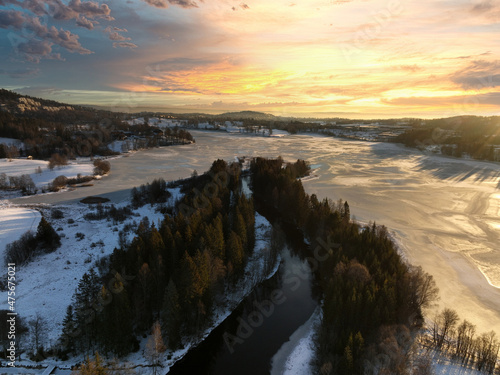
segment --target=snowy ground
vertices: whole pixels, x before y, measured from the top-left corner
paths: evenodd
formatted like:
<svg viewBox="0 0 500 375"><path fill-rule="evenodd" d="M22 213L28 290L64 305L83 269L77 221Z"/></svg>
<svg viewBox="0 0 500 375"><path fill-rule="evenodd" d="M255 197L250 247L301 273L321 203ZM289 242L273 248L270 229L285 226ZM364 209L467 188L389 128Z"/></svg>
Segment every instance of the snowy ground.
<svg viewBox="0 0 500 375"><path fill-rule="evenodd" d="M35 210L25 208L13 207L6 205L0 205L0 264L3 264L5 246L10 243L16 240L27 231L36 231L41 216L39 212Z"/></svg>
<svg viewBox="0 0 500 375"><path fill-rule="evenodd" d="M51 345L55 343L60 334L62 321L67 307L71 302L72 296L82 275L90 269L99 258L109 255L118 244L118 232L126 224L114 225L106 220L92 221L84 220L84 215L89 212L89 208L84 204L69 206L57 206L64 214L64 218L56 220L50 218L50 211L46 208L41 208L45 213L46 218L61 236L62 246L53 253L40 256L25 266L17 266L17 279L16 298L17 311L24 319L31 320L37 313L46 318L48 325L48 330L47 344ZM25 214L26 219L19 222L20 226L15 229L19 235L23 233L33 225L33 210L28 210L21 208L12 208L8 210L14 214L18 211ZM157 222L163 215L155 212L146 206L136 211L140 216L127 220L140 222L142 217L148 216L151 222ZM0 300L0 309L5 309L7 300ZM83 233L85 237L79 241L77 233ZM14 236L10 235L8 240L13 240ZM67 220L74 220L71 225ZM39 220L39 212L36 220Z"/></svg>
<svg viewBox="0 0 500 375"><path fill-rule="evenodd" d="M437 357L433 359L433 369L436 375L484 375L485 373L474 369L466 368L457 363L441 357Z"/></svg>
<svg viewBox="0 0 500 375"><path fill-rule="evenodd" d="M4 173L8 176L19 176L25 174L29 174L38 189L46 188L56 177L63 175L69 178L76 177L80 175L84 176L93 175L93 164L88 160L82 160L78 162L72 162L65 166L55 167L52 171L48 167L49 162L41 160L13 159L10 161L7 159L0 159L0 173ZM36 170L40 167L41 169L41 174Z"/></svg>

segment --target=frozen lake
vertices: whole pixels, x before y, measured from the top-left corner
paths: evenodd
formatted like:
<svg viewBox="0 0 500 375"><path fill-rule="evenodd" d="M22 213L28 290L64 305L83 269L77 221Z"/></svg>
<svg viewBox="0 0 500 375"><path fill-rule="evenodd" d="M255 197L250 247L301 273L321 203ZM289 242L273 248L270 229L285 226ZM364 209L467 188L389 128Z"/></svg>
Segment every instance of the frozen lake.
<svg viewBox="0 0 500 375"><path fill-rule="evenodd" d="M128 198L130 188L160 177L170 180L189 176L195 168L199 173L207 170L215 158L231 160L236 156L257 156L276 157L280 155L286 160L293 161L299 158L309 161L314 168L316 176L303 182L307 192L334 199L341 198L349 202L352 215L361 222L375 221L388 227L400 244L410 262L421 266L435 277L441 292L440 305L456 309L462 317L473 321L481 331L494 329L500 334L500 235L500 164L448 158L426 154L394 144L351 141L319 136L297 135L275 138L268 138L198 131L192 131L197 144L147 150L112 160L112 174L96 182L95 186L68 192L16 199L14 203L49 203L62 204L73 203L89 195L106 196L117 202Z"/></svg>

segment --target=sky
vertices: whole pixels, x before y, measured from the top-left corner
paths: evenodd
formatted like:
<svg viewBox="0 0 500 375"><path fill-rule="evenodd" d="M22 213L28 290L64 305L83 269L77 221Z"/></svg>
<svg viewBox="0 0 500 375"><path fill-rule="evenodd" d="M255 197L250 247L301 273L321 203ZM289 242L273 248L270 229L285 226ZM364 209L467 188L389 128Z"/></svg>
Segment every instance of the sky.
<svg viewBox="0 0 500 375"><path fill-rule="evenodd" d="M314 117L383 118L419 117L428 118L468 115L500 115L500 0L309 0L104 0L0 0L0 87L24 94L75 104L95 105L117 110L138 111L147 109L165 111L218 113L243 110L261 111L283 116Z"/></svg>

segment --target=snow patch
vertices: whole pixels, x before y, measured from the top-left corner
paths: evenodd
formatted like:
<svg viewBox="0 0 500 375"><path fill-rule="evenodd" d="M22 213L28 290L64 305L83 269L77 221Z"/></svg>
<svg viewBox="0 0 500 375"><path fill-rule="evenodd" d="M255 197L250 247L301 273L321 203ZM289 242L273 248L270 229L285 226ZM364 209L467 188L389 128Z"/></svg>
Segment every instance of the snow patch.
<svg viewBox="0 0 500 375"><path fill-rule="evenodd" d="M6 245L20 238L22 234L30 230L35 232L42 215L37 211L32 209L4 206L0 206L0 263L3 262Z"/></svg>

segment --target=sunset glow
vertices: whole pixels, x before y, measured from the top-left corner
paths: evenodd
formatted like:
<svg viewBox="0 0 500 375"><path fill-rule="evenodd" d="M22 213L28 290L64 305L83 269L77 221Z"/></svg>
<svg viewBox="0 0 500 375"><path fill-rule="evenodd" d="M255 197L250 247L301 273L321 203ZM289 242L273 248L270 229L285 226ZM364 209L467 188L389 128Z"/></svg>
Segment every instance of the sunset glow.
<svg viewBox="0 0 500 375"><path fill-rule="evenodd" d="M130 110L148 108L180 112L201 111L212 113L239 110L257 110L282 115L330 117L438 117L470 114L497 115L500 107L500 69L498 35L500 7L495 1L429 1L422 3L397 0L351 1L256 1L245 3L225 0L205 2L181 1L87 1L96 6L75 8L70 13L56 12L53 0L31 2L23 5L11 0L1 2L0 13L1 50L0 77L3 87L27 94L73 103L83 103Z"/></svg>

